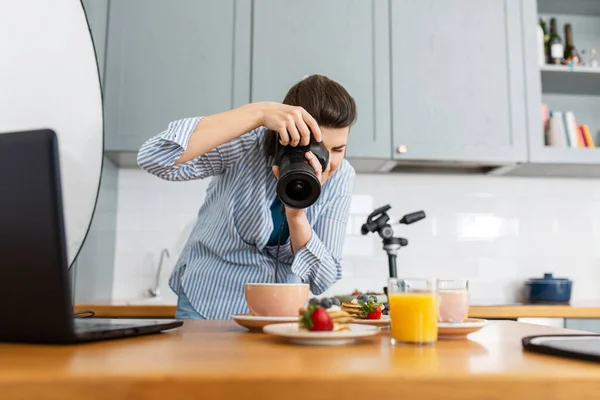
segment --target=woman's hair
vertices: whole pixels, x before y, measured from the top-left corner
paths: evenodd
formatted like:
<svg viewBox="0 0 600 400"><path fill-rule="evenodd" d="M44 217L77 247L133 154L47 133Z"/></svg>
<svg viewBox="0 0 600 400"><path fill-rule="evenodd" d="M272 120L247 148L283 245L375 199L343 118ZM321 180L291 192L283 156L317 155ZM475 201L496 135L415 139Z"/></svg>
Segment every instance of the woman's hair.
<svg viewBox="0 0 600 400"><path fill-rule="evenodd" d="M311 75L303 79L290 88L282 103L284 104L302 107L314 118L320 127L331 128L343 128L351 126L356 120L357 116L355 101L342 85L322 75ZM274 156L279 133L269 130L265 134L265 138L263 146L263 151L270 156Z"/></svg>

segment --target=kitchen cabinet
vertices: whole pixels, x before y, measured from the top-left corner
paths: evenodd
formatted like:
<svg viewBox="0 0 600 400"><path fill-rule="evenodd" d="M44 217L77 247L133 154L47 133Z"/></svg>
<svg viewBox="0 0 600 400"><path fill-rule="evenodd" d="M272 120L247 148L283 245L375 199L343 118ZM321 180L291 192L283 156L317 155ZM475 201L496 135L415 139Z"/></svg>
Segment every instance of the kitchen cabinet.
<svg viewBox="0 0 600 400"><path fill-rule="evenodd" d="M161 132L171 121L185 117L206 115L228 110L249 100L250 2L231 0L180 0L175 3L158 0L130 0L126 1L114 1L110 3L105 78L105 116L106 150L110 152L136 152L147 139Z"/></svg>
<svg viewBox="0 0 600 400"><path fill-rule="evenodd" d="M580 330L589 332L600 333L600 319L565 319L565 328L569 329Z"/></svg>
<svg viewBox="0 0 600 400"><path fill-rule="evenodd" d="M600 177L600 117L597 111L600 106L600 69L588 67L571 67L559 65L539 65L537 53L537 34L536 30L540 16L557 19L559 34L564 38L563 23L571 23L573 27L575 44L579 50L597 48L600 41L600 2L593 2L585 0L574 0L569 2L553 0L522 0L523 28L523 42L525 58L524 67L526 82L528 121L528 163L514 171L513 175L536 175L588 177ZM550 110L572 111L579 124L587 124L596 143L595 148L579 148L546 146L542 121L542 104L546 104Z"/></svg>
<svg viewBox="0 0 600 400"><path fill-rule="evenodd" d="M389 2L372 0L285 1L271 0L182 0L174 4L158 0L117 2L84 0L104 80L106 154L120 166L136 166L135 154L144 141L160 132L173 119L219 112L253 101L282 101L288 89L305 75L324 74L342 83L358 103L358 120L350 133L347 156L359 172L401 171L410 166L437 172L459 167L506 175L543 176L600 176L600 150L545 147L540 119L542 101L555 108L572 109L593 128L596 140L600 142L596 109L600 106L597 84L600 73L537 65L536 30L539 15L559 15L560 21L572 20L576 25L576 43L597 43L600 7L583 0L575 0L568 16L562 1L523 0L394 0Z"/></svg>
<svg viewBox="0 0 600 400"><path fill-rule="evenodd" d="M106 38L108 18L108 0L82 0L82 4L85 12L94 45L98 66L100 78L102 82L103 80L106 46Z"/></svg>
<svg viewBox="0 0 600 400"><path fill-rule="evenodd" d="M358 113L358 120L351 130L347 152L348 157L391 159L389 43L389 2L358 0L307 0L301 1L253 0L251 97L252 101L282 101L289 88L306 75L317 74L325 75L341 83L356 100Z"/></svg>
<svg viewBox="0 0 600 400"><path fill-rule="evenodd" d="M391 2L390 26L391 32L392 132L395 160L473 163L487 165L499 165L526 161L527 155L525 102L520 4L511 0L397 0Z"/></svg>

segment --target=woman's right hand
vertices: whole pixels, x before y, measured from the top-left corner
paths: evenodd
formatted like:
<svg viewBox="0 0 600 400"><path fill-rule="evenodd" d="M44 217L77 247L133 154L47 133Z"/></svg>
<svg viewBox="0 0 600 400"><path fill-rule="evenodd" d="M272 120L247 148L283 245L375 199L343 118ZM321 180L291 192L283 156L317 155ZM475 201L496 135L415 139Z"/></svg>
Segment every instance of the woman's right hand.
<svg viewBox="0 0 600 400"><path fill-rule="evenodd" d="M305 110L301 107L297 106L292 106L274 102L262 103L261 124L271 130L278 132L281 145L285 145L298 146L299 144L305 146L309 144L311 139L311 130L315 141L322 142L322 134L316 120Z"/></svg>

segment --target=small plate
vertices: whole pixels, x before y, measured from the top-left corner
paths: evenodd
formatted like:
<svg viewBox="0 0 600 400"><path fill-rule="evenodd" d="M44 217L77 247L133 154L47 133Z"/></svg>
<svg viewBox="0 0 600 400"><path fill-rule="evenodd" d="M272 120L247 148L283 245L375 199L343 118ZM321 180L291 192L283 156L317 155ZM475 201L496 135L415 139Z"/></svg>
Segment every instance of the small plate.
<svg viewBox="0 0 600 400"><path fill-rule="evenodd" d="M298 316L292 317L275 317L259 316L255 316L251 314L238 314L230 316L237 324L246 328L254 332L262 332L264 327L268 325L275 324L298 322L299 318Z"/></svg>
<svg viewBox="0 0 600 400"><path fill-rule="evenodd" d="M357 318L353 319L352 323L357 324L364 325L368 325L380 327L385 327L390 326L391 322L389 315L383 315L382 314L381 319L376 320L364 319Z"/></svg>
<svg viewBox="0 0 600 400"><path fill-rule="evenodd" d="M464 339L467 335L477 331L481 329L486 325L488 321L484 319L468 318L464 322L456 323L442 322L438 322L438 337L441 339Z"/></svg>
<svg viewBox="0 0 600 400"><path fill-rule="evenodd" d="M288 323L286 324L269 325L262 328L265 333L281 337L286 339L292 343L306 345L344 345L353 343L359 339L379 334L379 328L374 326L354 324L349 324L350 330L338 332L316 332L300 330L298 323Z"/></svg>

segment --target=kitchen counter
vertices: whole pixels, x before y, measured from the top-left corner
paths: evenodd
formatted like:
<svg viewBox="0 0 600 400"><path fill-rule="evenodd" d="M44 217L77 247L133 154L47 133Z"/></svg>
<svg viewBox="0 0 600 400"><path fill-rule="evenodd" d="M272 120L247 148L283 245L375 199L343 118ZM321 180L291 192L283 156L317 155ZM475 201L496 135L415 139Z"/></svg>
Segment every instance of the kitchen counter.
<svg viewBox="0 0 600 400"><path fill-rule="evenodd" d="M359 344L336 347L317 347L292 345L265 334L248 332L231 321L188 321L181 328L156 335L67 346L0 344L0 399L22 398L74 400L85 399L233 399L242 398L304 400L374 398L457 399L465 400L525 398L550 400L567 398L572 400L597 398L600 392L600 364L523 352L520 338L531 335L581 332L508 321L491 321L488 326L470 336L470 340L447 340L430 347L391 346L388 334L382 333Z"/></svg>
<svg viewBox="0 0 600 400"><path fill-rule="evenodd" d="M503 305L487 305L471 306L469 310L469 316L473 318L496 319L510 319L525 318L529 317L534 318L600 318L600 304L587 303L575 303L570 305L533 305L525 304Z"/></svg>
<svg viewBox="0 0 600 400"><path fill-rule="evenodd" d="M548 318L600 318L600 304L586 303L575 303L571 305L526 305L522 304L508 305L474 305L470 307L469 316L473 318L496 319L514 319L527 317ZM138 305L99 303L97 304L82 304L74 306L76 311L87 310L94 310L97 316L106 317L135 317L162 318L173 318L175 311L175 305L162 305L158 304Z"/></svg>

